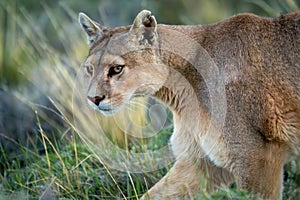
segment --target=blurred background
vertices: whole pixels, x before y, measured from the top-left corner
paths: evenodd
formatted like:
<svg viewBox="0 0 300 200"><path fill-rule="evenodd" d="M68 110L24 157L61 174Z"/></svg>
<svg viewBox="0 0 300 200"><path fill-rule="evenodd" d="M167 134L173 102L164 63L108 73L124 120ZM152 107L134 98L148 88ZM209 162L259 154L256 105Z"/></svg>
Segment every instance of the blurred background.
<svg viewBox="0 0 300 200"><path fill-rule="evenodd" d="M299 10L300 0L162 0L91 0L87 1L75 0L54 0L48 1L26 0L1 0L0 5L0 145L0 172L5 172L4 161L17 159L22 160L25 147L40 153L45 153L44 145L41 132L51 141L59 141L65 138L70 139L76 131L73 127L73 97L76 75L88 52L88 47L85 36L77 22L77 16L79 12L84 12L101 24L110 27L131 24L137 13L143 9L151 10L159 23L172 24L208 24L221 20L238 13L248 12L267 17L277 16L283 13ZM102 129L110 139L124 149L138 151L134 144L134 138L130 138L119 127L114 124L116 120L128 120L124 113L120 113L115 119L98 117ZM157 136L154 144L150 142L154 149L166 144L172 130L172 115L166 110L169 119L166 123L161 135ZM143 106L131 109L131 120L142 126L147 120L147 113ZM90 129L90 135L94 134ZM141 100L141 104L145 101Z"/></svg>

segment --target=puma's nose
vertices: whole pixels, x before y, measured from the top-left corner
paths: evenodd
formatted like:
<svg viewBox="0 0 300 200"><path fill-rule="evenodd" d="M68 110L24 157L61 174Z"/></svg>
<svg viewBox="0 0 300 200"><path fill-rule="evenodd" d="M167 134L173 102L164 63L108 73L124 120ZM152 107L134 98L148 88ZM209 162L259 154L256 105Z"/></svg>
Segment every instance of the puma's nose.
<svg viewBox="0 0 300 200"><path fill-rule="evenodd" d="M105 95L101 96L103 97L98 96L92 97L88 96L87 98L91 101L97 106L99 106L100 102L105 98Z"/></svg>

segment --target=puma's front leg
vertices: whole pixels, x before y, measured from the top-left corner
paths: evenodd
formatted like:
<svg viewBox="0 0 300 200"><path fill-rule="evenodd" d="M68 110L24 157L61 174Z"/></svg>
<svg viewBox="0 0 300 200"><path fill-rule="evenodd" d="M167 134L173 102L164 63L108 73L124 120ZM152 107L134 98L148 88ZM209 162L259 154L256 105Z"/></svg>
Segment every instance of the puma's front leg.
<svg viewBox="0 0 300 200"><path fill-rule="evenodd" d="M283 166L286 160L287 155L286 146L279 144L272 144L270 143L265 145L267 146L259 152L257 152L253 155L248 155L248 157L240 161L241 162L239 166L235 171L235 175L237 176L238 188L241 189L245 189L253 193L257 194L264 199L277 200L281 199L282 187Z"/></svg>
<svg viewBox="0 0 300 200"><path fill-rule="evenodd" d="M142 200L149 199L153 200L172 199L193 199L200 192L200 188L211 189L215 189L222 184L226 184L233 181L232 175L227 171L221 168L216 167L210 160L204 158L198 163L184 160L180 160L176 161L174 165L166 175L163 179L162 179L156 184L141 198Z"/></svg>
<svg viewBox="0 0 300 200"><path fill-rule="evenodd" d="M194 192L199 189L200 185L199 184L200 176L199 178L199 173L193 163L181 160L178 160L166 175L147 192L142 198L143 199L159 200L164 199L175 199L187 197L189 196L192 197Z"/></svg>

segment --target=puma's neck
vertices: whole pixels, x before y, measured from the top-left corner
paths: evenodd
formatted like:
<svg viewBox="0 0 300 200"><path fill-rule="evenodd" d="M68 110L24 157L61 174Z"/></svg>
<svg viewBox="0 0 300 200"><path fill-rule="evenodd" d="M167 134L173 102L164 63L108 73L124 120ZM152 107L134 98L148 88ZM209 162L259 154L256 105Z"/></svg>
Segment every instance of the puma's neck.
<svg viewBox="0 0 300 200"><path fill-rule="evenodd" d="M181 115L185 113L189 108L193 106L191 105L196 103L197 102L192 102L192 99L188 97L193 93L192 89L188 84L184 77L181 77L178 75L173 71L174 72L171 72L165 84L153 95L162 101L175 113L180 116Z"/></svg>
<svg viewBox="0 0 300 200"><path fill-rule="evenodd" d="M155 54L158 56L161 63L169 68L169 73L165 84L153 95L164 102L178 117L182 117L187 113L191 113L201 105L203 112L208 111L209 107L207 100L208 96L206 85L200 73L199 69L195 69L203 66L204 60L201 64L196 58L204 58L201 47L197 41L202 37L204 29L200 26L180 26L160 25L158 31L159 39L158 43L159 47ZM193 66L196 64L200 66Z"/></svg>
<svg viewBox="0 0 300 200"><path fill-rule="evenodd" d="M159 41L159 50L156 54L161 62L169 68L169 73L164 85L153 95L163 102L172 110L174 118L174 125L176 129L180 129L187 131L194 129L204 131L206 127L206 123L209 118L209 110L210 108L209 95L206 84L197 67L207 67L207 60L200 64L197 58L205 58L201 48L197 41L199 42L204 33L204 29L200 26L196 28L187 26L171 26L163 25L158 29ZM195 119L202 122L201 124L195 123ZM198 66L194 66L195 63L200 65ZM177 43L174 45L171 43ZM185 40L181 42L180 40Z"/></svg>
<svg viewBox="0 0 300 200"><path fill-rule="evenodd" d="M190 84L189 80L188 75L181 74L176 68L171 68L168 78L165 83L154 95L157 98L163 102L172 110L174 117L174 126L177 127L187 126L191 123L195 125L195 119L202 118L204 123L207 116L207 111L201 104L197 95L198 93L195 86Z"/></svg>

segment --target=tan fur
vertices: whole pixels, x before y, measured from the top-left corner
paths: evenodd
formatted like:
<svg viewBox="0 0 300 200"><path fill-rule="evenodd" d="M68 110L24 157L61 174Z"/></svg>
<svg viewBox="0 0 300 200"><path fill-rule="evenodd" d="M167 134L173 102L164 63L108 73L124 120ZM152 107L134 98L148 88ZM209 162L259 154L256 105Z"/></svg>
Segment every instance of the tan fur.
<svg viewBox="0 0 300 200"><path fill-rule="evenodd" d="M97 106L91 105L105 114L111 114L118 110L132 98L139 95L153 95L168 105L174 114L174 131L171 142L176 161L168 174L153 187L149 191L142 199L149 197L153 199L191 199L202 189L214 190L224 184L229 184L236 180L239 188L248 190L266 199L280 199L282 190L282 172L285 162L293 155L298 155L300 147L300 12L282 15L276 18L263 18L250 14L241 14L211 25L183 26L157 25L156 21L149 11L142 11L136 18L132 26L109 29L103 28L83 14L79 14L79 20L88 37L91 48L85 66L93 65L93 71L88 70L86 77L88 85L87 97L103 97ZM210 59L216 64L219 73L224 73L217 81L225 81L226 116L224 124L219 124L211 118L213 108L209 97L216 91L210 90L203 78L211 66ZM172 33L179 33L187 36L201 45L211 58L204 59L205 65L200 66L201 76L189 61L199 58L201 50L190 46L193 43L181 37L175 38ZM111 77L106 76L109 70L113 65L124 65L122 73ZM172 47L175 42L185 55L181 57L176 54L177 48L174 52L164 50L168 46ZM207 183L203 184L200 177L206 177Z"/></svg>

